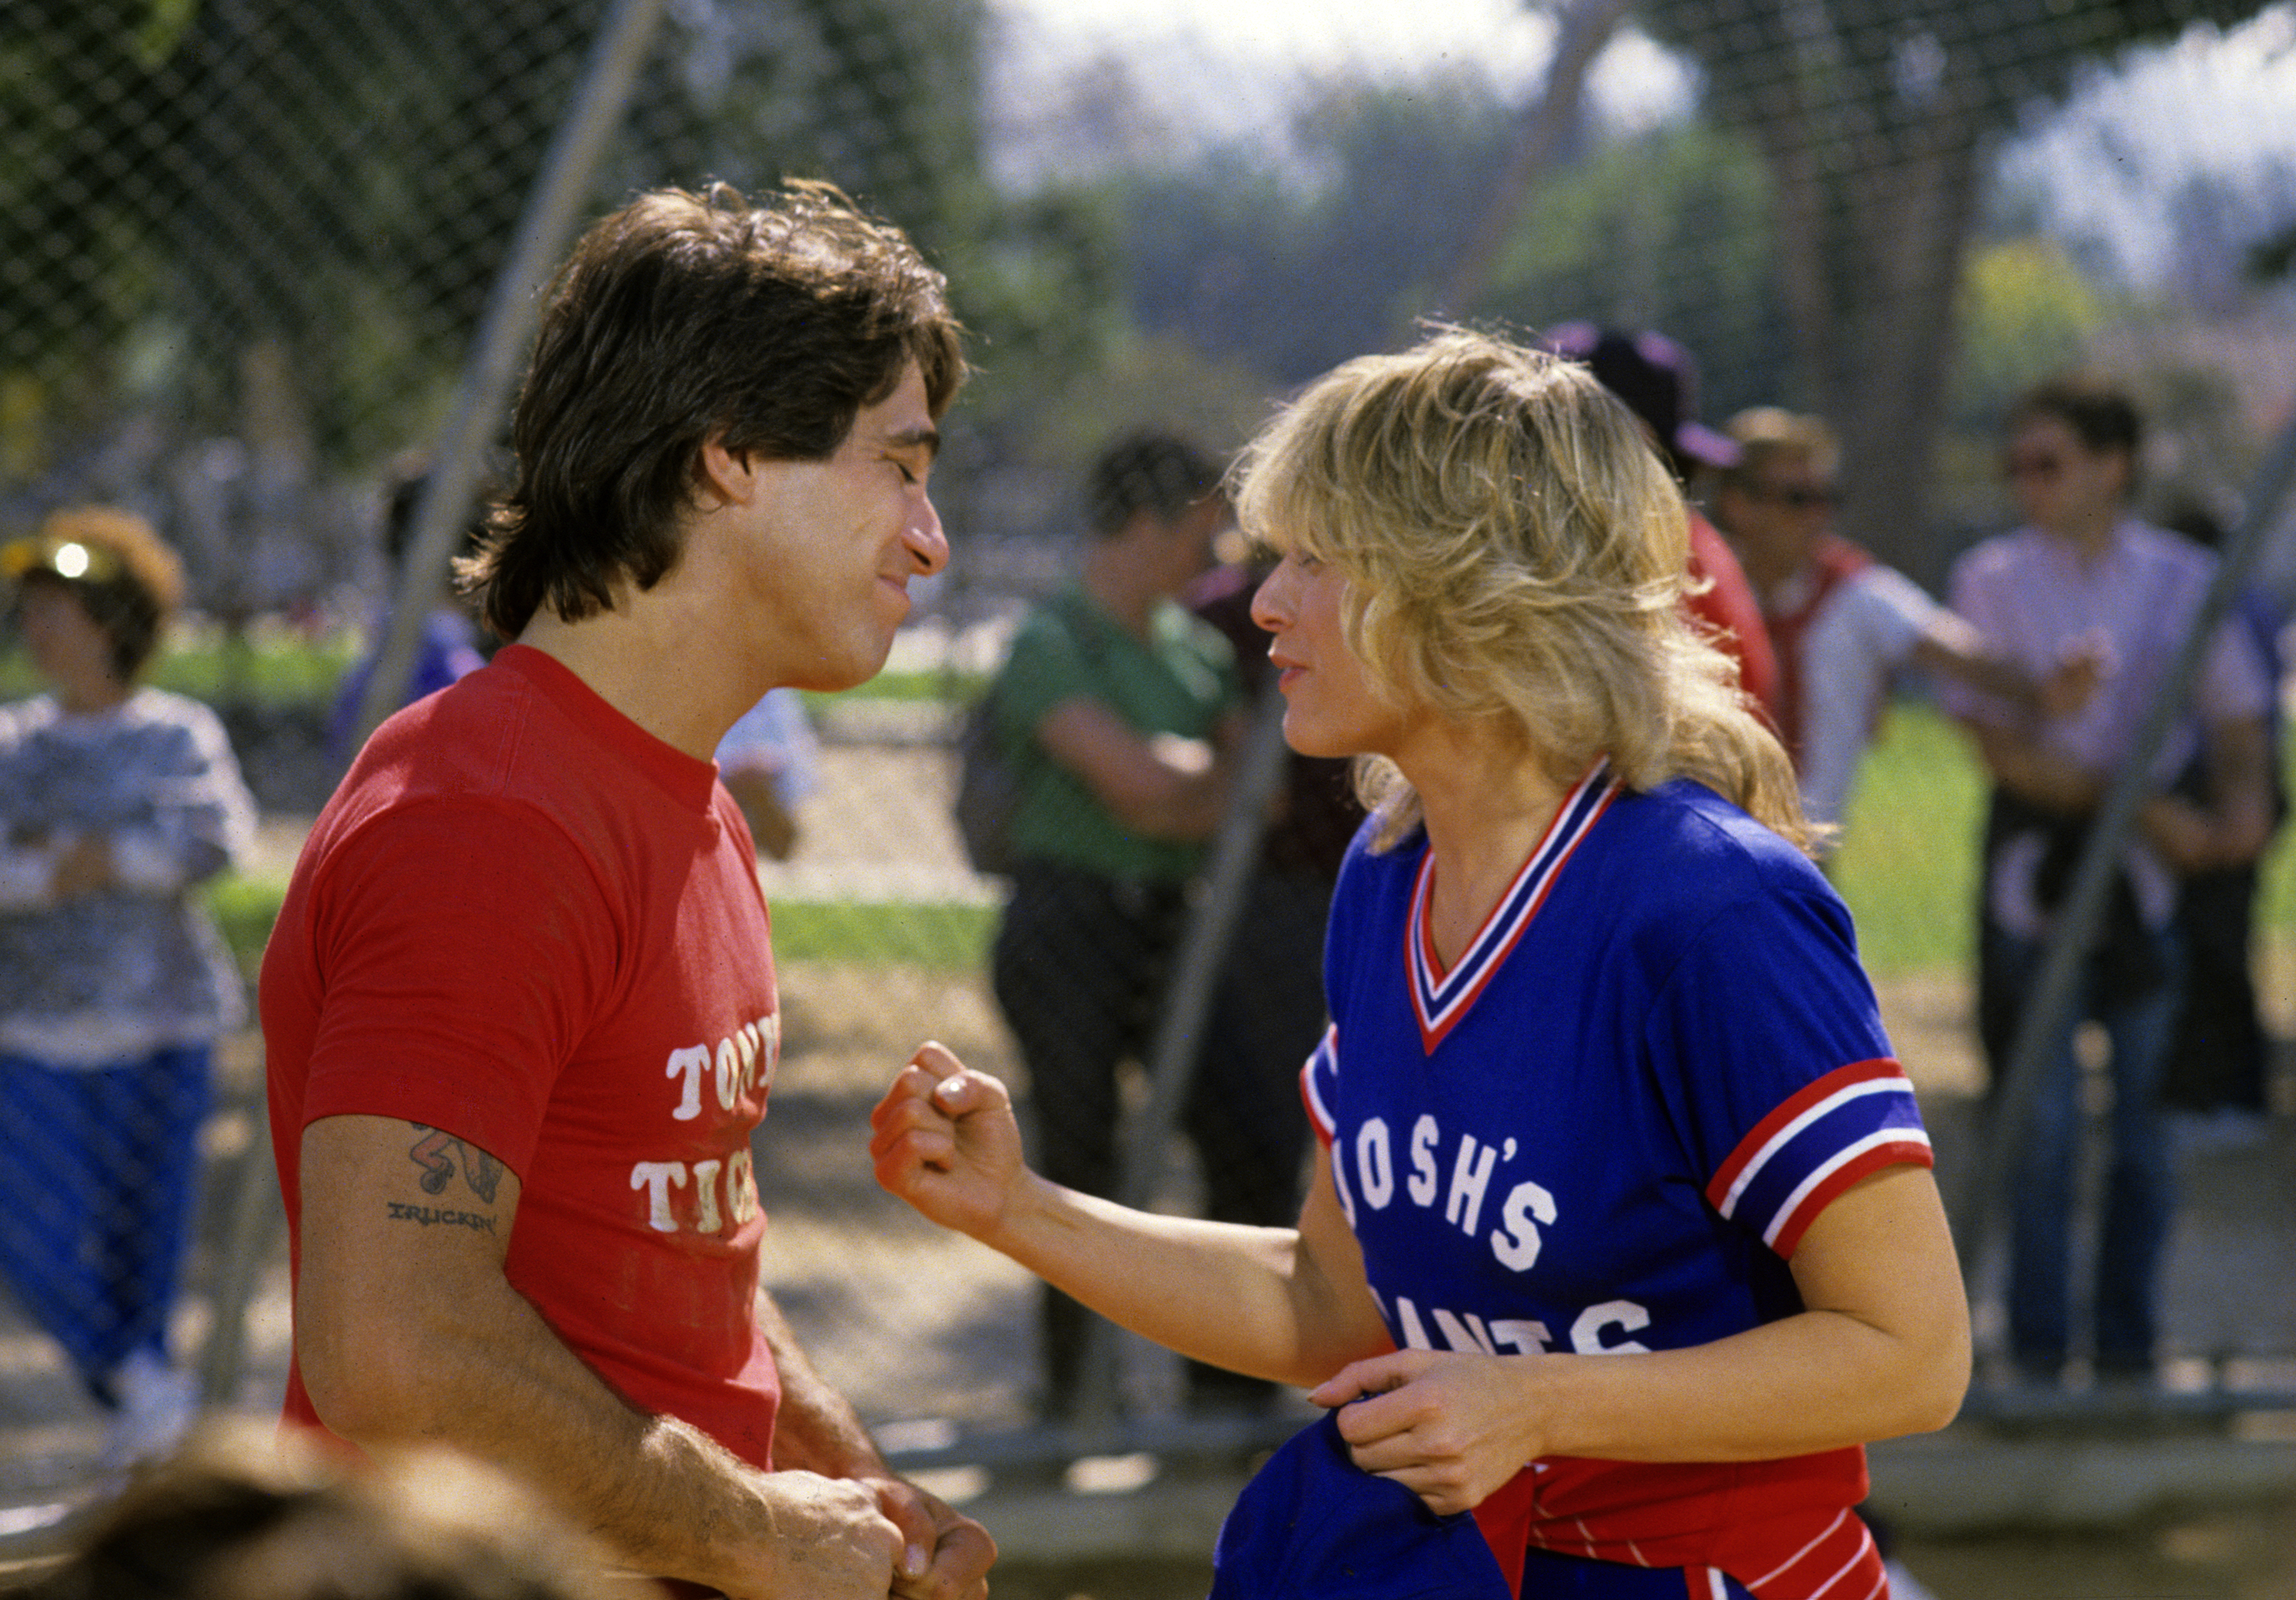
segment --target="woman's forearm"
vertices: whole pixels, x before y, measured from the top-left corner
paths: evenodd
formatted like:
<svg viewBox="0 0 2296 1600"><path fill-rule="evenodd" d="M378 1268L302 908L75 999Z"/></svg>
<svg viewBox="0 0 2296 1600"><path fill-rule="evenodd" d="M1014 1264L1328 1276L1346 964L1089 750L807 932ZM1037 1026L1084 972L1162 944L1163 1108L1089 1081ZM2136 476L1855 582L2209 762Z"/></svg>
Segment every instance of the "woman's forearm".
<svg viewBox="0 0 2296 1600"><path fill-rule="evenodd" d="M1938 1429L1957 1412L1967 1381L1966 1336L1908 1342L1835 1312L1806 1312L1705 1346L1647 1354L1526 1357L1525 1383L1545 1426L1546 1453L1628 1461L1728 1462L1778 1458Z"/></svg>
<svg viewBox="0 0 2296 1600"><path fill-rule="evenodd" d="M1347 1361L1387 1347L1388 1341L1365 1297L1356 1305L1298 1229L1260 1227L1136 1211L1036 1178L1024 1185L997 1232L982 1240L1114 1323L1191 1358L1259 1376L1306 1386L1319 1382Z"/></svg>

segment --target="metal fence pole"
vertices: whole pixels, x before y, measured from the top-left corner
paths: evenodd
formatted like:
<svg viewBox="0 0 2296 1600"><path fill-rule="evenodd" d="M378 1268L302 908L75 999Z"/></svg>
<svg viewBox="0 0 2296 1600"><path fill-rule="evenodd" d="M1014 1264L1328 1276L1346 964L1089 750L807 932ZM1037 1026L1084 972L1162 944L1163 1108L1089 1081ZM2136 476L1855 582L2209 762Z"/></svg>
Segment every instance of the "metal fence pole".
<svg viewBox="0 0 2296 1600"><path fill-rule="evenodd" d="M225 1199L222 1246L209 1290L210 1321L201 1357L199 1385L202 1406L214 1410L236 1407L245 1365L247 1309L256 1292L283 1211L274 1160L266 1099L259 1087L239 1108L250 1125L246 1145L237 1156Z"/></svg>
<svg viewBox="0 0 2296 1600"><path fill-rule="evenodd" d="M1977 1154L1958 1194L1955 1228L1965 1282L1973 1289L1994 1215L2005 1200L2010 1167L2031 1117L2049 1055L2068 1022L2127 837L2152 788L2152 767L2176 721L2184 714L2212 638L2248 576L2296 473L2296 414L2292 414L2259 472L2243 518L2221 554L2213 579L2170 667L2158 686L2135 743L2114 778L2087 840L2071 887L2050 938L2032 998L2021 1015L1991 1125L1977 1124Z"/></svg>
<svg viewBox="0 0 2296 1600"><path fill-rule="evenodd" d="M1259 703L1240 758L1235 784L1212 850L1204 890L1184 932L1148 1060L1149 1096L1128 1134L1116 1198L1126 1206L1144 1210L1163 1177L1164 1157L1194 1071L1201 1038L1259 855L1271 801L1283 777L1287 750L1282 733L1286 702L1271 685ZM1114 1415L1120 1346L1113 1325L1097 1318L1088 1325L1078 1401L1078 1418L1086 1431L1106 1427Z"/></svg>
<svg viewBox="0 0 2296 1600"><path fill-rule="evenodd" d="M480 462L516 382L518 362L539 316L538 291L551 276L570 234L601 154L623 119L639 70L651 49L667 0L618 0L599 31L580 88L554 137L508 258L495 283L480 333L414 512L414 530L391 603L390 619L360 710L354 749L402 702L410 685L420 634L472 506Z"/></svg>

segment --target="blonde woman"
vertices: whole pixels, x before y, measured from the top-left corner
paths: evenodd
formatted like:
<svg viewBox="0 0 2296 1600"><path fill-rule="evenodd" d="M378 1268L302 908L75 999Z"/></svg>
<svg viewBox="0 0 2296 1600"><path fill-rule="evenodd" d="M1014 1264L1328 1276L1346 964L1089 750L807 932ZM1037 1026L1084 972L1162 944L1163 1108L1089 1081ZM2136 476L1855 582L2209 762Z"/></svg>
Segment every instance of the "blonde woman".
<svg viewBox="0 0 2296 1600"><path fill-rule="evenodd" d="M1473 1510L1507 1582L1521 1595L1866 1596L1887 1592L1882 1564L1853 1508L1865 1493L1864 1441L1943 1425L1968 1380L1967 1312L1911 1088L1890 1051L1841 903L1811 865L1786 757L1738 699L1726 662L1680 619L1685 513L1631 416L1578 365L1456 330L1400 355L1360 358L1321 379L1259 437L1237 470L1239 516L1281 559L1257 596L1296 751L1362 756L1372 815L1342 870L1324 960L1334 1025L1302 1079L1321 1142L1311 1191L1296 1229L1251 1229L1129 1212L1048 1184L1025 1169L1004 1087L928 1044L877 1108L873 1149L881 1182L932 1219L988 1243L1115 1320L1196 1358L1312 1388L1357 1467L1404 1486L1438 1514Z"/></svg>

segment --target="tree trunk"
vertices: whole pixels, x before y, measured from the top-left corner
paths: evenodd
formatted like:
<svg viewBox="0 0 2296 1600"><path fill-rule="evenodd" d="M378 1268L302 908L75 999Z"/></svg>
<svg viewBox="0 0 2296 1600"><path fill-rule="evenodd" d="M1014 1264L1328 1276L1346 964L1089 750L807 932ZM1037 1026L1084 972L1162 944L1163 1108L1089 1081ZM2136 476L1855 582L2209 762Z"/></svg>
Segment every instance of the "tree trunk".
<svg viewBox="0 0 2296 1600"><path fill-rule="evenodd" d="M1874 63L1852 71L1824 5L1804 3L1782 8L1779 53L1792 63L1749 97L1753 131L1771 168L1780 278L1794 337L1794 403L1824 413L1841 438L1842 531L1931 587L1945 564L1927 521L1931 459L1945 413L1964 243L1977 206L1979 124L1972 62L1946 56L1933 40L1919 70L1878 82Z"/></svg>
<svg viewBox="0 0 2296 1600"><path fill-rule="evenodd" d="M1447 281L1440 303L1455 316L1470 308L1486 287L1501 247L1513 232L1538 182L1551 167L1578 116L1588 71L1627 12L1629 0L1571 0L1561 12L1544 90L1524 111L1510 160Z"/></svg>
<svg viewBox="0 0 2296 1600"><path fill-rule="evenodd" d="M1803 408L1824 409L1829 406L1838 338L1827 268L1826 187L1819 159L1820 141L1797 87L1782 82L1765 105L1757 134L1771 171L1775 207L1773 217L1781 286L1793 341L1793 402Z"/></svg>
<svg viewBox="0 0 2296 1600"><path fill-rule="evenodd" d="M1979 133L1964 98L1946 90L1936 105L1904 130L1890 166L1866 176L1866 193L1848 210L1860 236L1849 242L1864 293L1857 312L1846 400L1835 420L1843 442L1843 532L1934 591L1943 578L1948 556L1929 521L1934 450L1945 417L1956 338L1956 304L1979 190Z"/></svg>

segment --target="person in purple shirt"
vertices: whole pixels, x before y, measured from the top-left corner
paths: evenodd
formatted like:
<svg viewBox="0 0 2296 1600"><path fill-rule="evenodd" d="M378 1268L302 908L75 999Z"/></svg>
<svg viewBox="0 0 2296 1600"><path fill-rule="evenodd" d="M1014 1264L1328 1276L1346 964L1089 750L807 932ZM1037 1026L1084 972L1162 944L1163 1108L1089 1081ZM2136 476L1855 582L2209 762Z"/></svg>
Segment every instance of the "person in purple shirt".
<svg viewBox="0 0 2296 1600"><path fill-rule="evenodd" d="M2014 707L1960 684L1944 686L1948 706L1970 732L1994 785L1985 844L1980 1024L1997 1082L2097 807L2132 751L2155 693L2196 617L2215 564L2207 553L2128 513L2141 447L2141 419L2127 395L2094 376L2073 374L2033 389L2010 412L2005 468L2026 525L1975 546L1956 565L1950 603L1997 652L2042 678L2071 652L2102 648L2110 664L2098 692L2070 716ZM2015 1168L2008 1309L2010 1355L2022 1379L2054 1385L2072 1350L2070 1224L2079 1128L2075 1026L2092 1017L2106 1030L2115 1091L2111 1161L2095 1270L2090 1356L2104 1379L2149 1379L2157 1333L2157 1276L2172 1208L2169 1153L2159 1104L2160 1078L2181 990L2180 956L2172 924L2180 878L2256 857L2268 832L2265 719L2272 689L2252 648L2228 625L2215 636L2190 711L2155 762L2156 791L2140 812L2074 1012L2056 1045ZM2218 778L2207 807L2169 792L2169 783L2198 751Z"/></svg>

